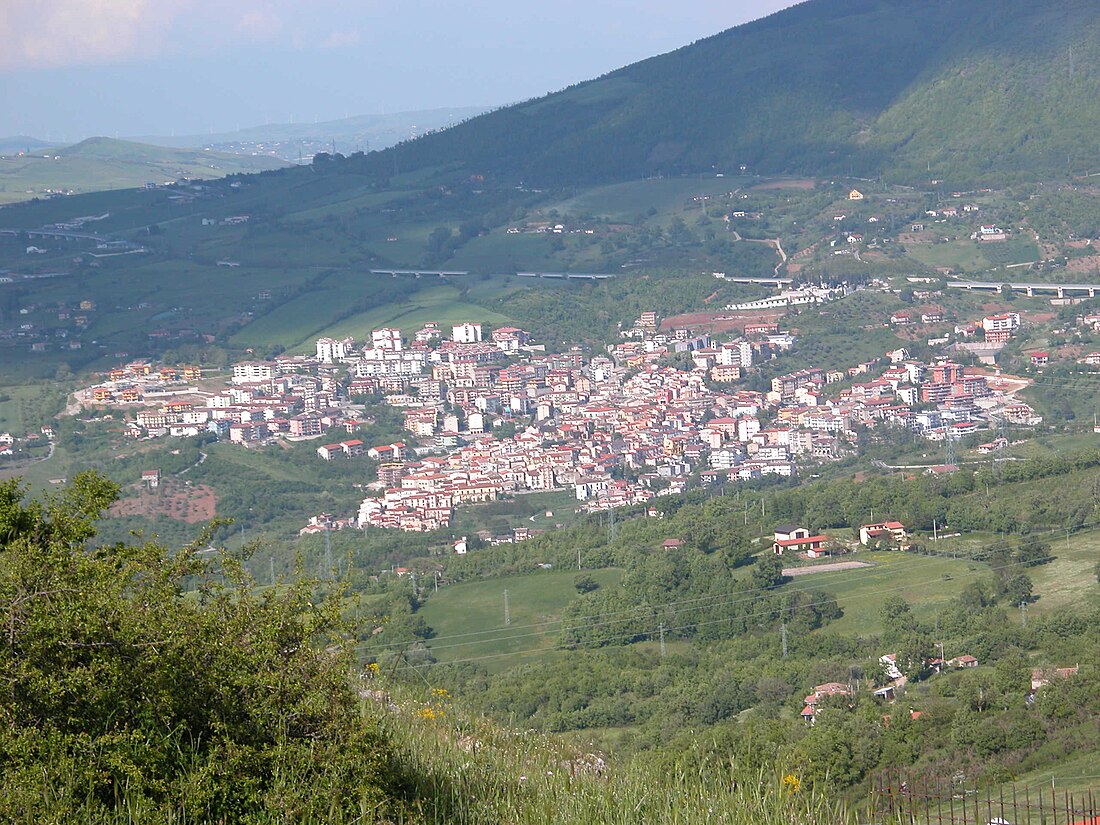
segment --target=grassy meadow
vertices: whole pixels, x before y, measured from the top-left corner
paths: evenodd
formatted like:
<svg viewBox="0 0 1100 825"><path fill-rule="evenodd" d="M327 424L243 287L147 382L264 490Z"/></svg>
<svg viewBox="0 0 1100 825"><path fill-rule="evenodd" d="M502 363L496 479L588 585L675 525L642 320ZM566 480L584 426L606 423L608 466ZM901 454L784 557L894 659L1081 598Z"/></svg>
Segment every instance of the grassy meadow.
<svg viewBox="0 0 1100 825"><path fill-rule="evenodd" d="M448 586L433 595L418 613L437 633L430 645L433 656L444 662L476 658L492 669L511 666L517 661L527 661L530 654L540 655L552 651L558 642L561 610L579 594L573 584L578 571L553 570ZM583 571L603 587L614 587L618 582L623 571L615 569ZM504 625L504 590L508 592L511 624Z"/></svg>

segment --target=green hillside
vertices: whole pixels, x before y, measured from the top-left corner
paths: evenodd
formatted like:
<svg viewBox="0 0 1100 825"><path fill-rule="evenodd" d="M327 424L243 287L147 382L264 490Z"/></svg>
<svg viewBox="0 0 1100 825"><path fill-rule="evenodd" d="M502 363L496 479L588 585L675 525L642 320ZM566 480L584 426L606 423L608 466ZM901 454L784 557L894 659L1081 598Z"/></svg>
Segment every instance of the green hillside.
<svg viewBox="0 0 1100 825"><path fill-rule="evenodd" d="M184 178L210 179L243 172L256 172L284 167L286 163L269 156L249 157L209 151L168 148L99 137L89 139L68 147L49 149L30 148L33 153L0 157L0 203L9 203L56 193L72 194L139 187L148 182L162 184Z"/></svg>
<svg viewBox="0 0 1100 825"><path fill-rule="evenodd" d="M1094 128L1100 78L1100 17L1094 4L1081 0L1039 4L1018 0L999 0L984 4L890 0L815 0L550 95L487 114L457 127L367 158L363 163L379 172L451 165L540 184L605 181L651 175L709 171L730 172L742 165L757 173L849 174L976 181L1001 172L1030 177L1086 171L1099 145Z"/></svg>

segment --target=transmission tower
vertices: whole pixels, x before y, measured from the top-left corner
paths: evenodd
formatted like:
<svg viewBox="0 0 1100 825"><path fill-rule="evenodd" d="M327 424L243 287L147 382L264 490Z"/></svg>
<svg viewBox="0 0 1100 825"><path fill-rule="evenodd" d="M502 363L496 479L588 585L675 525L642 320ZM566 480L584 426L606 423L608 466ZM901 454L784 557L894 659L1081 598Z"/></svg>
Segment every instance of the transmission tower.
<svg viewBox="0 0 1100 825"><path fill-rule="evenodd" d="M665 633L665 627L662 622L659 626L659 645L660 657L664 658L666 654Z"/></svg>
<svg viewBox="0 0 1100 825"><path fill-rule="evenodd" d="M326 568L324 574L324 578L334 578L335 574L330 532L327 528L324 532L325 546L325 564Z"/></svg>
<svg viewBox="0 0 1100 825"><path fill-rule="evenodd" d="M957 466L957 453L954 438L950 431L950 427L945 430L945 466L949 467L953 466Z"/></svg>
<svg viewBox="0 0 1100 825"><path fill-rule="evenodd" d="M504 626L510 626L510 612L508 592L505 588L503 592L504 610Z"/></svg>

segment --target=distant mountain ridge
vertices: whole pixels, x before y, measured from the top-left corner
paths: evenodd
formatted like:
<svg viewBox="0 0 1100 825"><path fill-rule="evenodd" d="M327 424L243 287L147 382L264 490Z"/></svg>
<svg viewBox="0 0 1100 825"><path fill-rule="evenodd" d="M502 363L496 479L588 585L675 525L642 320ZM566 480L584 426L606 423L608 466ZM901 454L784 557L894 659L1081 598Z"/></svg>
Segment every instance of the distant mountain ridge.
<svg viewBox="0 0 1100 825"><path fill-rule="evenodd" d="M444 166L542 183L590 183L651 175L731 171L743 165L759 173L846 174L911 180L931 177L971 181L1089 172L1100 146L1100 6L1088 0L958 2L954 0L810 0L786 10L550 95L482 115L458 126L371 156L366 165L378 172Z"/></svg>
<svg viewBox="0 0 1100 825"><path fill-rule="evenodd" d="M259 125L218 133L171 136L146 136L133 138L140 142L179 148L208 148L240 154L262 143L272 154L289 161L296 161L300 152L307 157L318 151L335 151L347 154L357 151L380 150L412 137L454 125L485 112L489 106L458 107L364 115L328 121L308 123L304 122Z"/></svg>
<svg viewBox="0 0 1100 825"><path fill-rule="evenodd" d="M8 137L0 137L0 155L16 154L20 152L31 151L48 147L52 145L47 142L33 137L25 136L10 136Z"/></svg>
<svg viewBox="0 0 1100 825"><path fill-rule="evenodd" d="M161 184L184 178L217 178L233 174L259 172L286 167L287 163L271 156L246 156L209 151L168 148L96 136L70 146L33 148L29 154L0 156L0 203L20 201L48 195L71 194L140 187L148 182Z"/></svg>

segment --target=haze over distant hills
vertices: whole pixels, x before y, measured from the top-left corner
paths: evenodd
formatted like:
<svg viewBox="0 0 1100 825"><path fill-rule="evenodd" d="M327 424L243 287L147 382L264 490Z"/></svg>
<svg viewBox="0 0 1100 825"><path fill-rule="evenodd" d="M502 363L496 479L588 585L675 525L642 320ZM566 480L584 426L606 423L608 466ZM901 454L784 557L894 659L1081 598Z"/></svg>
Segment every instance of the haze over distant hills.
<svg viewBox="0 0 1100 825"><path fill-rule="evenodd" d="M485 112L489 107L477 107L464 107L364 115L323 122L271 124L259 125L232 131L202 135L144 136L133 139L140 142L179 148L208 148L225 152L250 154L260 151L296 163L300 156L308 160L317 151L334 151L346 154L358 151L380 150L402 141L454 125Z"/></svg>
<svg viewBox="0 0 1100 825"><path fill-rule="evenodd" d="M732 170L742 165L761 173L845 174L902 178L999 179L1087 173L1100 149L1100 9L1091 0L958 2L954 0L814 0L547 96L486 114L445 132L402 145L371 159L378 174L395 167L394 153L402 170L447 165L541 183L585 183L659 174Z"/></svg>
<svg viewBox="0 0 1100 825"><path fill-rule="evenodd" d="M32 137L19 135L21 136L0 137L0 155L14 154L44 148L46 148L51 145L45 141Z"/></svg>
<svg viewBox="0 0 1100 825"><path fill-rule="evenodd" d="M159 184L185 178L215 178L242 172L257 172L285 167L285 162L270 156L249 156L201 150L169 148L99 137L85 140L68 147L44 148L41 142L30 141L31 153L0 156L0 203L19 201L57 193L79 193L139 187L150 181ZM23 151L27 146L18 146L17 151Z"/></svg>

